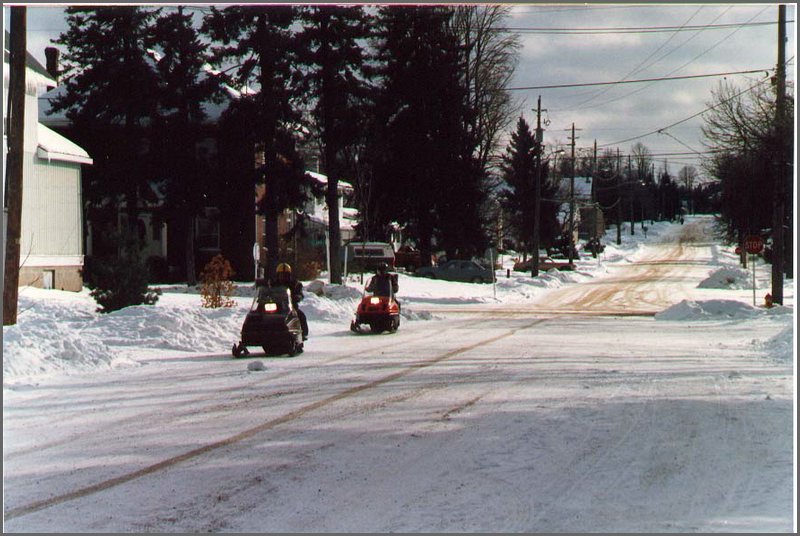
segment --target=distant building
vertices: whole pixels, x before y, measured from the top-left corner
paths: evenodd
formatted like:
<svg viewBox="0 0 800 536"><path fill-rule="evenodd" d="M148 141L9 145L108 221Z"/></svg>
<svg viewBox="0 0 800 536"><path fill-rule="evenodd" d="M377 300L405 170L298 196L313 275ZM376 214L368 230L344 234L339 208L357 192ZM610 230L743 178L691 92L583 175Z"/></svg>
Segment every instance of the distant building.
<svg viewBox="0 0 800 536"><path fill-rule="evenodd" d="M26 65L25 120L24 143L22 219L21 224L20 286L32 286L65 290L79 291L83 288L82 270L84 262L82 197L81 192L81 165L92 165L92 159L84 149L38 121L38 97L56 85L56 79L31 55L27 53ZM8 97L10 52L6 49L4 53L4 66L3 117L5 122ZM7 222L7 210L4 181L4 194L3 249L5 253ZM7 155L3 150L3 170ZM10 36L6 33L5 43L9 44ZM4 132L4 147L8 146Z"/></svg>
<svg viewBox="0 0 800 536"><path fill-rule="evenodd" d="M280 258L289 262L302 271L314 271L309 267L304 269L304 265L312 264L321 269L327 269L328 210L324 193L328 183L328 176L315 172L307 171L305 172L315 180L317 188L309 192L309 200L301 210L286 210L278 221L278 231L281 241ZM355 230L358 214L357 209L346 206L354 193L354 188L349 182L338 180L338 198L339 223L342 245L355 238ZM256 215L256 242L260 248L264 248L264 216ZM256 204L264 194L264 186L259 184L256 188ZM267 255L261 255L262 271Z"/></svg>
<svg viewBox="0 0 800 536"><path fill-rule="evenodd" d="M589 239L595 236L602 236L605 232L605 220L602 210L593 200L593 177L575 177L573 190L574 198L574 222L573 227L575 244L580 239ZM564 176L559 183L558 198L562 201L559 211L559 219L564 233L568 233L570 206L570 178Z"/></svg>

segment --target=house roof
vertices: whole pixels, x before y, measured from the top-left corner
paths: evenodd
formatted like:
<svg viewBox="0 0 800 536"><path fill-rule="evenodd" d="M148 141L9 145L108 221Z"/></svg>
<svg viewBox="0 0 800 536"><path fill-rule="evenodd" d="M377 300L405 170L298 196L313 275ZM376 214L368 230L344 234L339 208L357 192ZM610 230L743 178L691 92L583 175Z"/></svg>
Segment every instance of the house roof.
<svg viewBox="0 0 800 536"><path fill-rule="evenodd" d="M306 174L310 175L313 178L319 183L323 185L328 185L328 177L322 174L310 171L306 171ZM348 192L349 193L354 191L353 187L351 183L345 181L339 180L338 183L338 188L340 193Z"/></svg>
<svg viewBox="0 0 800 536"><path fill-rule="evenodd" d="M587 200L591 199L592 183L592 177L580 177L576 176L574 180L574 194L576 199L583 200ZM559 197L563 199L568 199L570 194L570 177L563 177L559 183Z"/></svg>
<svg viewBox="0 0 800 536"><path fill-rule="evenodd" d="M92 164L93 160L85 150L76 144L40 123L37 123L37 135L38 141L37 152L37 156L42 159L76 163L81 164Z"/></svg>
<svg viewBox="0 0 800 536"><path fill-rule="evenodd" d="M53 78L35 57L26 51L26 84L32 84L36 89L36 93L40 94L48 90L47 88L55 86L56 82ZM5 81L9 80L10 72L10 53L8 49L10 36L6 30L4 44L4 63L3 76Z"/></svg>
<svg viewBox="0 0 800 536"><path fill-rule="evenodd" d="M30 52L26 51L26 66L34 72L42 76L49 78L55 85L55 81L45 68ZM10 39L10 34L8 31L4 31L4 63L10 65L10 53L9 49Z"/></svg>

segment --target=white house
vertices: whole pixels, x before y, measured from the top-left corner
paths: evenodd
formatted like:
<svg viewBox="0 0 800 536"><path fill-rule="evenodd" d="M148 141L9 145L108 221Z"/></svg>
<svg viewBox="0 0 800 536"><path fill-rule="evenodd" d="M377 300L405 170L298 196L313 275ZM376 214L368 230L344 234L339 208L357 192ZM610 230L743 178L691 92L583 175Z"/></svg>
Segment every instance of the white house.
<svg viewBox="0 0 800 536"><path fill-rule="evenodd" d="M27 54L26 62L25 119L23 167L23 194L21 227L20 286L32 285L38 287L80 291L83 285L81 270L84 262L81 186L81 165L93 163L91 157L79 146L38 122L38 96L55 86L56 82L33 56ZM9 36L6 32L4 52L3 109L4 121L7 109L9 78ZM7 211L4 180L3 198L4 202L3 249L5 254ZM7 154L3 151L4 169ZM4 147L8 146L4 132Z"/></svg>
<svg viewBox="0 0 800 536"><path fill-rule="evenodd" d="M354 237L358 214L358 209L345 207L345 199L352 195L354 191L353 186L348 182L340 180L337 183L339 198L338 196L338 208L340 223L340 230L342 242L346 243ZM327 229L328 223L328 208L325 199L325 195L319 197L311 196L311 200L304 209L309 218L312 222L317 223ZM328 180L327 176L316 172L306 171L317 183L327 189Z"/></svg>

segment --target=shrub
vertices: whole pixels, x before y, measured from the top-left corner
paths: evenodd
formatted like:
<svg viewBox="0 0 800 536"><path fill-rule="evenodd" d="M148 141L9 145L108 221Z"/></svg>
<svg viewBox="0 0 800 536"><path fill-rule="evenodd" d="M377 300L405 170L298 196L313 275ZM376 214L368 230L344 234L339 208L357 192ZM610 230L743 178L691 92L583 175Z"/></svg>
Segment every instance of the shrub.
<svg viewBox="0 0 800 536"><path fill-rule="evenodd" d="M207 263L200 275L202 304L206 308L234 307L235 302L231 297L235 291L235 286L231 279L235 272L228 261L219 253Z"/></svg>
<svg viewBox="0 0 800 536"><path fill-rule="evenodd" d="M117 246L119 254L115 257L104 259L93 259L87 286L91 289L90 294L100 306L97 312L108 313L130 306L143 304L151 305L156 303L161 292L159 289L152 290L148 289L148 269L140 254L140 249L138 241L133 235L126 233L113 235L112 240Z"/></svg>

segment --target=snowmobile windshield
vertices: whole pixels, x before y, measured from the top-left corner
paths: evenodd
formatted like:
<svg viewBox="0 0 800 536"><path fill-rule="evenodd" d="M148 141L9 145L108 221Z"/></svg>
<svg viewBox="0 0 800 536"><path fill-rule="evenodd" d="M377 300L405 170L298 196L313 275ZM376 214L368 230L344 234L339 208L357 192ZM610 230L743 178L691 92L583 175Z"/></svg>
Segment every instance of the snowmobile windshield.
<svg viewBox="0 0 800 536"><path fill-rule="evenodd" d="M278 287L274 288L266 287L259 287L258 292L254 300L251 310L270 313L289 313L292 309L292 305L290 297L289 290L284 287Z"/></svg>

